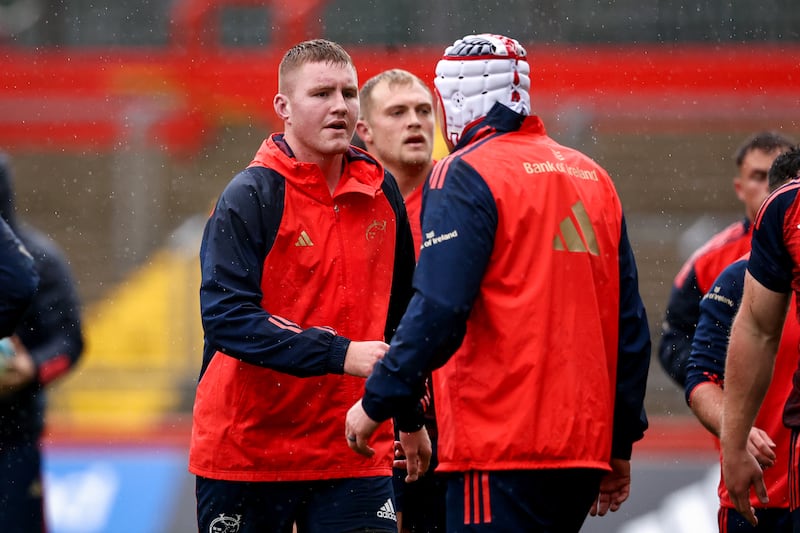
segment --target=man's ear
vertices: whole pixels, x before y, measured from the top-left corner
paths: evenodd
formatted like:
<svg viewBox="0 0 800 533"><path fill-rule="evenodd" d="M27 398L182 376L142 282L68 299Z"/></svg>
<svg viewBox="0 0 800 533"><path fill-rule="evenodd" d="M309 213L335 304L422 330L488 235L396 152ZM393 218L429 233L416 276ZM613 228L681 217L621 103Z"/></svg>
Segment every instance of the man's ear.
<svg viewBox="0 0 800 533"><path fill-rule="evenodd" d="M273 103L274 109L276 113L281 120L285 121L289 119L291 114L290 104L288 99L284 94L279 93L274 96Z"/></svg>
<svg viewBox="0 0 800 533"><path fill-rule="evenodd" d="M359 119L356 124L356 132L361 139L366 143L372 143L372 136L371 129L368 124L361 119Z"/></svg>

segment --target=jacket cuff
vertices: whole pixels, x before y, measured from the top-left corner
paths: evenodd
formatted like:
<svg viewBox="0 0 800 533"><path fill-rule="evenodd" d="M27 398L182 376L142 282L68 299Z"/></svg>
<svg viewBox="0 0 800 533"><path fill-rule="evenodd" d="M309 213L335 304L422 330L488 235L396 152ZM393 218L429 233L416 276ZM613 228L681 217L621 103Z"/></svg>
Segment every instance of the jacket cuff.
<svg viewBox="0 0 800 533"><path fill-rule="evenodd" d="M425 420L425 414L420 404L418 404L416 408L397 415L395 418L395 425L398 430L407 433L413 433L420 430L424 426Z"/></svg>
<svg viewBox="0 0 800 533"><path fill-rule="evenodd" d="M326 366L326 372L330 374L344 374L344 368L345 356L350 343L350 339L340 336L335 336L330 346L328 358Z"/></svg>
<svg viewBox="0 0 800 533"><path fill-rule="evenodd" d="M393 418L396 429L403 432L410 433L418 431L424 426L425 420L425 413L421 402L417 402L412 406L402 407ZM373 420L377 422L382 422L393 417L392 408L386 403L381 401L366 390L362 401L362 407L367 415Z"/></svg>
<svg viewBox="0 0 800 533"><path fill-rule="evenodd" d="M630 461L632 455L632 451L633 443L617 443L615 442L612 444L611 457L615 459L621 459Z"/></svg>

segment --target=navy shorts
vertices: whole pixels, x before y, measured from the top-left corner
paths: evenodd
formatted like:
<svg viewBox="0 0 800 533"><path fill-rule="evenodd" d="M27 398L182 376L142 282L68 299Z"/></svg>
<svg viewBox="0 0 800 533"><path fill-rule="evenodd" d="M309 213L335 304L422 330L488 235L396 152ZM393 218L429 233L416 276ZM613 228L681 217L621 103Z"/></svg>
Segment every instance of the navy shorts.
<svg viewBox="0 0 800 533"><path fill-rule="evenodd" d="M758 526L754 527L739 513L734 508L723 508L721 507L718 512L718 524L720 533L744 533L759 532L782 533L792 533L793 527L791 514L788 508L783 509L779 508L764 508L756 509L755 514L758 520Z"/></svg>
<svg viewBox="0 0 800 533"><path fill-rule="evenodd" d="M198 525L199 533L224 533L230 531L241 533L291 533L293 524L297 524L298 533L396 532L397 528L394 496L390 477L373 477L294 482L244 482L216 480L196 476L196 489Z"/></svg>
<svg viewBox="0 0 800 533"><path fill-rule="evenodd" d="M431 440L433 453L428 471L416 481L409 483L405 483L406 469L393 469L393 481L396 501L398 511L402 512L402 523L403 531L409 533L444 533L446 529L446 500L447 478L434 473L435 468L438 464L437 449L438 432L434 419L428 418L425 423ZM431 405L429 412L433 404L433 396L430 392Z"/></svg>
<svg viewBox="0 0 800 533"><path fill-rule="evenodd" d="M431 467L419 480L409 483L405 483L406 469L395 469L394 478L394 487L398 510L402 512L402 524L404 532L413 533L444 533L446 520L446 502L445 498L447 486L447 478L434 473Z"/></svg>
<svg viewBox="0 0 800 533"><path fill-rule="evenodd" d="M11 533L29 533L45 531L43 488L41 477L41 455L38 443L34 440L18 442L5 442L0 445L0 531Z"/></svg>
<svg viewBox="0 0 800 533"><path fill-rule="evenodd" d="M605 471L594 469L551 469L547 470L475 471L450 475L448 482L447 495L447 533L529 532L550 533L563 533L578 532L599 492L599 485Z"/></svg>

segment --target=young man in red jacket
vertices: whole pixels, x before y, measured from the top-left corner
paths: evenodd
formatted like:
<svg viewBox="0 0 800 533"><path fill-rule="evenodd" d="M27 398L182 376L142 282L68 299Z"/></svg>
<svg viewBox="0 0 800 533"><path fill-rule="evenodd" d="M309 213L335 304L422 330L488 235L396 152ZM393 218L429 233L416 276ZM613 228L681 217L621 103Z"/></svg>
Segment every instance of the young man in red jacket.
<svg viewBox="0 0 800 533"><path fill-rule="evenodd" d="M617 509L629 493L631 449L647 427L643 404L650 354L650 338L620 201L608 174L588 157L549 138L539 117L530 115L529 70L525 50L517 41L500 35L468 35L448 48L436 68L435 82L447 140L455 150L436 165L426 188L422 218L423 242L414 282L414 294L386 357L376 364L361 400L349 410L344 429L354 451L369 455L373 447L370 438L383 421L411 407L424 394L424 375L432 370L439 432L437 472L449 474L447 493L447 531L578 531L588 512L600 514Z"/></svg>
<svg viewBox="0 0 800 533"><path fill-rule="evenodd" d="M349 145L359 113L357 74L350 57L338 44L319 39L297 44L286 53L279 67L279 90L273 105L285 128L264 141L248 168L235 176L222 193L207 224L201 246L201 307L205 338L204 358L195 400L189 468L197 477L198 526L204 532L225 526L243 533L291 531L294 522L299 533L330 531L397 531L391 480L394 442L394 430L388 425L374 437L375 457L354 459L341 437L341 419L363 389L363 380L389 348L387 344L408 301L414 258L410 229L399 190L393 179L373 157ZM414 478L427 467L431 448L418 406L412 406L396 417L412 466L408 476Z"/></svg>

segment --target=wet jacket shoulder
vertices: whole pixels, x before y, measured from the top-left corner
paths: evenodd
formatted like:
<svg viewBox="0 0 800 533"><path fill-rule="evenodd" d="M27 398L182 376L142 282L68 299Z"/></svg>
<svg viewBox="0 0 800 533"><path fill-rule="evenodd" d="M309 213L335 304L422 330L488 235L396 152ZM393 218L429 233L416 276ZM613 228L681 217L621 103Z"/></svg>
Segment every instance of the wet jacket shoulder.
<svg viewBox="0 0 800 533"><path fill-rule="evenodd" d="M22 244L5 221L0 218L0 337L6 337L12 334L35 292L38 282L38 275L34 267L33 258L28 251Z"/></svg>
<svg viewBox="0 0 800 533"><path fill-rule="evenodd" d="M796 269L796 265L800 264L800 232L796 231L800 223L800 202L797 197L800 190L800 180L792 180L772 193L761 206L756 218L752 241L752 250L747 269L757 281L772 291L786 293L800 286Z"/></svg>

